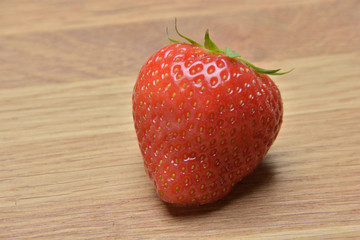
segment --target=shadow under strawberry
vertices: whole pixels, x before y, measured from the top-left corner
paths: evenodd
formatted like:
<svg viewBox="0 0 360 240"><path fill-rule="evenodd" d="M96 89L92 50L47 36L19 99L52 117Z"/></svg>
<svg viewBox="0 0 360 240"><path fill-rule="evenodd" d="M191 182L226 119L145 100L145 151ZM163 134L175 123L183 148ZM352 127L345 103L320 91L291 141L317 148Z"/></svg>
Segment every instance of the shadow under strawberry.
<svg viewBox="0 0 360 240"><path fill-rule="evenodd" d="M215 211L219 210L235 201L241 201L240 199L253 193L262 188L269 186L274 181L272 181L274 174L273 170L273 166L269 164L271 158L272 158L271 154L268 154L260 165L255 169L253 173L246 177L241 181L233 187L232 191L224 198L217 201L209 204L193 206L194 205L187 206L177 205L165 203L166 208L169 214L175 217L184 217L202 215Z"/></svg>

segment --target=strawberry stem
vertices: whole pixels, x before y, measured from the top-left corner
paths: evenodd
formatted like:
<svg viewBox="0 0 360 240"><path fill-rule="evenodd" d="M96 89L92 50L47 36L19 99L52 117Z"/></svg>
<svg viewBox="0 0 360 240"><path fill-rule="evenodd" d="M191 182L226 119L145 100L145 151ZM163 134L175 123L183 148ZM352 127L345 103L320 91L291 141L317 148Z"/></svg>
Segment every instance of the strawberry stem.
<svg viewBox="0 0 360 240"><path fill-rule="evenodd" d="M278 72L282 69L266 69L258 67L254 65L240 56L237 52L229 48L221 49L217 47L217 46L210 38L208 29L206 30L205 35L205 40L204 45L202 45L191 39L185 36L178 31L177 24L177 20L175 17L175 30L178 35L182 38L189 42L191 44L196 46L201 47L213 53L218 54L223 54L231 58L233 58L244 63L258 73L262 73L270 75L283 75L288 73L294 70L294 68L286 72ZM169 37L168 30L168 28L166 28L166 33L167 37L171 42L176 43L181 43L181 41L176 40Z"/></svg>

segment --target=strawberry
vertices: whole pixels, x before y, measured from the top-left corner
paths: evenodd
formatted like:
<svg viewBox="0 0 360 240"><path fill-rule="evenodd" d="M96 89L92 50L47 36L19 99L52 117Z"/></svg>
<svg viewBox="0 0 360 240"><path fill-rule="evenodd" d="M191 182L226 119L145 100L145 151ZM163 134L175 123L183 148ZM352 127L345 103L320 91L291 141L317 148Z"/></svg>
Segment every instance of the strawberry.
<svg viewBox="0 0 360 240"><path fill-rule="evenodd" d="M176 33L190 43L177 41L168 37L172 44L164 47L150 57L142 67L133 90L133 116L135 128L144 162L145 170L154 183L160 198L166 202L183 205L202 204L213 202L226 196L235 184L253 171L263 159L278 134L282 122L283 110L280 92L268 75L281 75L280 69L268 70L256 67L231 49L220 49L211 41L207 30L205 36L205 42L203 46L179 33L175 22Z"/></svg>

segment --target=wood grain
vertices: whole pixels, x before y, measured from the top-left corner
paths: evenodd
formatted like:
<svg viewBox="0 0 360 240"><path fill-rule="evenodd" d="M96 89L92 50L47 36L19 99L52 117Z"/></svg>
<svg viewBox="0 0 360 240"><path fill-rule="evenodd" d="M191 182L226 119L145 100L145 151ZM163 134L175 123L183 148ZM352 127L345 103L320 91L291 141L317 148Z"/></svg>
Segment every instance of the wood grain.
<svg viewBox="0 0 360 240"><path fill-rule="evenodd" d="M328 0L272 1L261 0L251 1L174 1L172 5L165 1L95 1L16 1L4 0L0 5L0 239L291 239L360 239L360 167L358 150L360 142L360 43L360 2L355 0L343 1ZM165 26L171 26L176 15L182 32L199 40L207 27L219 46L227 46L235 49L258 65L270 68L280 66L284 69L297 68L291 74L274 78L282 93L284 102L284 123L275 143L259 168L235 187L230 195L216 203L195 208L182 208L170 206L160 201L145 173L132 122L131 105L132 90L139 68L152 53L167 43L164 33Z"/></svg>

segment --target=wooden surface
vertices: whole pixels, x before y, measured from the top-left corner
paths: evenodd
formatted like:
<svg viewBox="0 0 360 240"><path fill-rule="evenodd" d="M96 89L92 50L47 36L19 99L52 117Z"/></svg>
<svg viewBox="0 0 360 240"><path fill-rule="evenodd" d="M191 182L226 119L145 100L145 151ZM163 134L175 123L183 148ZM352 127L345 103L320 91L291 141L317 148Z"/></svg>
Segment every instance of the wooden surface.
<svg viewBox="0 0 360 240"><path fill-rule="evenodd" d="M305 239L360 239L360 234L360 45L360 1L311 0L201 1L125 1L109 0L25 1L1 0L0 5L0 239L278 239L298 238ZM282 92L284 104L284 123L277 139L267 156L256 172L237 185L229 196L217 203L196 208L178 208L167 205L159 200L150 181L145 174L132 122L131 105L131 93L139 69L149 56L168 42L164 34L165 26L171 27L176 15L182 32L198 40L202 39L205 29L209 27L213 40L220 46L233 48L255 64L268 68L280 67L284 69L297 68L291 74L273 78Z"/></svg>

